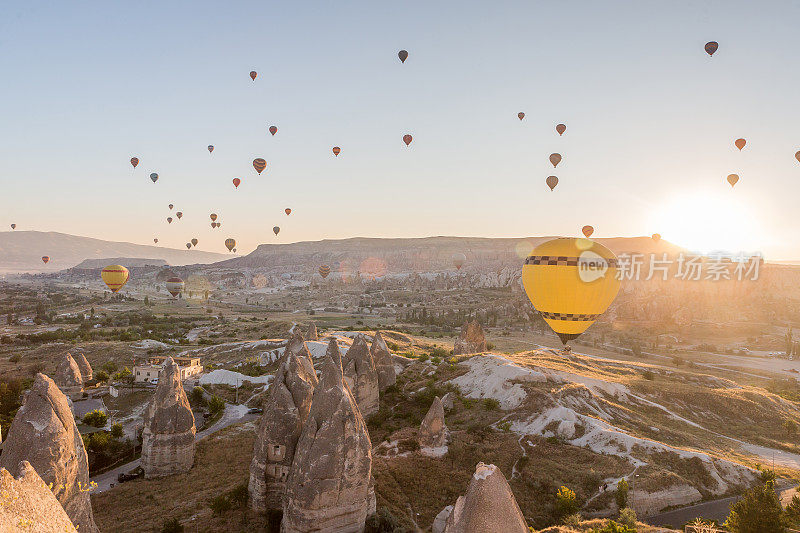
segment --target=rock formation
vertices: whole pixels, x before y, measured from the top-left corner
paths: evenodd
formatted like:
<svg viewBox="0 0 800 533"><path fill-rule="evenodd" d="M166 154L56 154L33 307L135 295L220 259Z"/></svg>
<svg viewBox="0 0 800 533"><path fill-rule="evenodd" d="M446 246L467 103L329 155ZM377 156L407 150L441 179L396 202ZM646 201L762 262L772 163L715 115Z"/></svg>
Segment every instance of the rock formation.
<svg viewBox="0 0 800 533"><path fill-rule="evenodd" d="M364 528L366 517L375 511L375 496L371 473L372 461L370 436L355 399L344 381L340 354L336 341L332 339L324 359L320 381L314 391L311 410L297 445L288 483L282 526L282 533L305 533L313 531L337 533L360 533Z"/></svg>
<svg viewBox="0 0 800 533"><path fill-rule="evenodd" d="M380 391L384 391L388 387L396 384L396 372L392 355L379 330L375 336L370 350L378 375L378 382Z"/></svg>
<svg viewBox="0 0 800 533"><path fill-rule="evenodd" d="M420 447L420 452L426 455L434 457L439 457L443 455L447 452L447 443L449 435L448 429L445 424L443 403L437 395L434 400L428 412L422 422L418 432L418 440Z"/></svg>
<svg viewBox="0 0 800 533"><path fill-rule="evenodd" d="M80 371L83 383L85 383L92 380L93 376L93 371L87 359L82 351L77 351L73 357L73 358L77 364Z"/></svg>
<svg viewBox="0 0 800 533"><path fill-rule="evenodd" d="M504 533L528 533L528 528L514 496L506 479L500 470L494 465L490 464L478 463L465 495L458 498L446 522L444 533L487 533L491 532Z"/></svg>
<svg viewBox="0 0 800 533"><path fill-rule="evenodd" d="M316 377L316 372L313 365L313 359L305 343L303 336L299 333L295 333L290 337L285 346L284 353L290 352L294 354L303 365L308 372Z"/></svg>
<svg viewBox="0 0 800 533"><path fill-rule="evenodd" d="M364 418L378 411L379 405L379 392L378 375L375 365L364 335L358 334L343 359L343 366L345 380L353 395Z"/></svg>
<svg viewBox="0 0 800 533"><path fill-rule="evenodd" d="M462 355L482 353L487 351L486 341L483 329L477 321L472 321L464 325L460 334L454 345L454 355Z"/></svg>
<svg viewBox="0 0 800 533"><path fill-rule="evenodd" d="M81 372L77 363L69 353L65 353L58 365L56 371L54 378L55 383L64 394L72 400L80 400L83 396L83 381Z"/></svg>
<svg viewBox="0 0 800 533"><path fill-rule="evenodd" d="M193 466L195 447L195 423L193 414L181 382L178 366L171 357L166 359L160 373L157 387L153 398L147 408L144 417L143 440L141 458L141 464L146 478L161 477L189 470Z"/></svg>
<svg viewBox="0 0 800 533"><path fill-rule="evenodd" d="M89 493L90 488L87 455L67 399L52 380L43 374L38 373L23 405L18 411L9 430L0 459L0 467L6 469L14 478L25 474L20 469L25 460L31 465L46 484L51 485L53 494L63 507L73 524L83 532L97 533L98 529L94 522Z"/></svg>
<svg viewBox="0 0 800 533"><path fill-rule="evenodd" d="M311 323L308 328L306 332L305 339L311 341L319 341L317 329L315 324Z"/></svg>
<svg viewBox="0 0 800 533"><path fill-rule="evenodd" d="M305 362L309 357L301 336L299 342L289 343L280 361L270 388L269 395L264 403L263 410L254 444L254 453L250 468L249 490L250 494L250 505L255 511L279 510L283 508L286 483L295 454L296 445L310 411L313 392L318 380L312 366L310 372Z"/></svg>
<svg viewBox="0 0 800 533"><path fill-rule="evenodd" d="M22 461L15 470L19 473L16 478L6 469L0 467L0 531L7 533L73 533L77 531L66 513L51 491L34 469L27 461Z"/></svg>

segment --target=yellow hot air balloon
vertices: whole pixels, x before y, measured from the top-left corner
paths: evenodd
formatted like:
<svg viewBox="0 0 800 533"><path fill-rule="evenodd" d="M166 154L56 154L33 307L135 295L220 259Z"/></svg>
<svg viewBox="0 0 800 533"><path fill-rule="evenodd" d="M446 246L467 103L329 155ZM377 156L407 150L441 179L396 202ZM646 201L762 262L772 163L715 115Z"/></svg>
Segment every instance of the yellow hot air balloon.
<svg viewBox="0 0 800 533"><path fill-rule="evenodd" d="M127 282L129 278L129 273L128 269L120 265L111 265L104 268L101 272L101 277L103 281L113 293L117 293Z"/></svg>
<svg viewBox="0 0 800 533"><path fill-rule="evenodd" d="M232 251L236 245L236 241L232 238L228 238L225 242L225 246L227 247L229 251Z"/></svg>
<svg viewBox="0 0 800 533"><path fill-rule="evenodd" d="M616 297L620 283L616 276L618 267L617 258L609 249L596 242L581 238L558 238L541 244L534 249L525 261L522 272L523 285L531 302L564 344L582 334L608 307Z"/></svg>

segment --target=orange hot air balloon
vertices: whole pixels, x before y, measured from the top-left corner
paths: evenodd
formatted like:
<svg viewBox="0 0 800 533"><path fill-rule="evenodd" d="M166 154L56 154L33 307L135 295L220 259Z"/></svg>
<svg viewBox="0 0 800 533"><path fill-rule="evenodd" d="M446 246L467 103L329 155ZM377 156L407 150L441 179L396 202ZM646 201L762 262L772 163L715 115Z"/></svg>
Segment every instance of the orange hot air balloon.
<svg viewBox="0 0 800 533"><path fill-rule="evenodd" d="M102 269L101 274L101 278L106 285L110 289L112 293L117 293L127 282L130 276L128 269L120 265L109 265Z"/></svg>
<svg viewBox="0 0 800 533"><path fill-rule="evenodd" d="M139 162L139 159L136 157L132 157L130 160L131 165L132 163L133 168L136 168Z"/></svg>
<svg viewBox="0 0 800 533"><path fill-rule="evenodd" d="M593 227L589 225L585 225L582 229L582 232L586 238L590 238L594 231Z"/></svg>
<svg viewBox="0 0 800 533"><path fill-rule="evenodd" d="M797 153L796 151L795 157L800 163L800 151L798 151Z"/></svg>
<svg viewBox="0 0 800 533"><path fill-rule="evenodd" d="M285 213L287 216L291 214L292 210L291 208L285 208Z"/></svg>
<svg viewBox="0 0 800 533"><path fill-rule="evenodd" d="M197 238L192 238L191 241L192 246L196 246L198 243L199 242Z"/></svg>
<svg viewBox="0 0 800 533"><path fill-rule="evenodd" d="M561 137L566 130L566 125L564 124L559 124L557 125L556 126L556 130Z"/></svg>
<svg viewBox="0 0 800 533"><path fill-rule="evenodd" d="M265 170L267 164L265 160L262 158L257 158L253 160L253 166L259 175L260 174Z"/></svg>
<svg viewBox="0 0 800 533"><path fill-rule="evenodd" d="M556 176L548 176L546 179L546 183L552 191L556 186L557 185L559 180Z"/></svg>
<svg viewBox="0 0 800 533"><path fill-rule="evenodd" d="M250 75L251 78L254 82L257 76L257 72L255 71L251 71L250 74Z"/></svg>
<svg viewBox="0 0 800 533"><path fill-rule="evenodd" d="M562 159L561 155L557 153L554 153L549 156L550 163L553 164L554 168L560 163Z"/></svg>
<svg viewBox="0 0 800 533"><path fill-rule="evenodd" d="M269 131L273 137L275 135L277 131L277 127L273 125L269 127Z"/></svg>
<svg viewBox="0 0 800 533"><path fill-rule="evenodd" d="M47 264L50 260L50 257L48 256L44 256L40 259L42 259L43 263Z"/></svg>
<svg viewBox="0 0 800 533"><path fill-rule="evenodd" d="M214 149L214 146L212 145L208 145L207 150L208 148L209 153L212 153Z"/></svg>
<svg viewBox="0 0 800 533"><path fill-rule="evenodd" d="M169 204L168 206L169 210L171 210L175 207L174 206L173 204Z"/></svg>
<svg viewBox="0 0 800 533"><path fill-rule="evenodd" d="M524 120L525 114L524 112L519 112L517 115L520 121Z"/></svg>
<svg viewBox="0 0 800 533"><path fill-rule="evenodd" d="M332 149L334 155L337 156L338 156L341 151L340 147L336 146Z"/></svg>
<svg viewBox="0 0 800 533"><path fill-rule="evenodd" d="M183 215L183 213L181 212L177 212L176 215L178 219L181 219Z"/></svg>
<svg viewBox="0 0 800 533"><path fill-rule="evenodd" d="M216 224L215 222L211 222L211 226L212 228L216 228Z"/></svg>
<svg viewBox="0 0 800 533"><path fill-rule="evenodd" d="M740 151L744 148L746 144L746 140L744 138L740 138L736 140L734 144Z"/></svg>
<svg viewBox="0 0 800 533"><path fill-rule="evenodd" d="M330 266L329 266L325 264L319 267L318 270L319 273L323 279L327 277L330 274L331 270Z"/></svg>
<svg viewBox="0 0 800 533"><path fill-rule="evenodd" d="M732 174L728 175L727 180L732 187L739 181L739 176L736 174Z"/></svg>
<svg viewBox="0 0 800 533"><path fill-rule="evenodd" d="M10 226L12 230L15 230L16 226L15 222L14 224L13 222Z"/></svg>
<svg viewBox="0 0 800 533"><path fill-rule="evenodd" d="M403 136L403 141L408 147L414 138L409 134L407 134Z"/></svg>
<svg viewBox="0 0 800 533"><path fill-rule="evenodd" d="M210 218L212 221L216 221L218 217L216 213L212 213L211 215L210 213Z"/></svg>
<svg viewBox="0 0 800 533"><path fill-rule="evenodd" d="M173 218L171 217L167 217L167 219L166 219L169 225L173 220Z"/></svg>
<svg viewBox="0 0 800 533"><path fill-rule="evenodd" d="M398 52L398 56L401 61L401 63L404 63L408 56L408 52L405 50L401 50Z"/></svg>
<svg viewBox="0 0 800 533"><path fill-rule="evenodd" d="M713 56L713 55L718 49L718 43L714 41L709 41L711 42L706 43L705 47L704 47L709 56Z"/></svg>
<svg viewBox="0 0 800 533"><path fill-rule="evenodd" d="M234 178L232 181L236 189L240 185L241 181L239 178Z"/></svg>
<svg viewBox="0 0 800 533"><path fill-rule="evenodd" d="M274 228L273 226L273 231L276 236L277 236L280 231L280 227L276 226Z"/></svg>
<svg viewBox="0 0 800 533"><path fill-rule="evenodd" d="M225 245L229 251L232 251L236 245L236 241L232 238L229 238L225 240Z"/></svg>
<svg viewBox="0 0 800 533"><path fill-rule="evenodd" d="M157 244L158 242L158 238L154 238L154 243Z"/></svg>
<svg viewBox="0 0 800 533"><path fill-rule="evenodd" d="M187 250L190 249L191 249L192 245L192 244L193 243L190 242L186 243Z"/></svg>
<svg viewBox="0 0 800 533"><path fill-rule="evenodd" d="M653 241L658 242L661 240L661 235L657 233L654 233L652 236Z"/></svg>

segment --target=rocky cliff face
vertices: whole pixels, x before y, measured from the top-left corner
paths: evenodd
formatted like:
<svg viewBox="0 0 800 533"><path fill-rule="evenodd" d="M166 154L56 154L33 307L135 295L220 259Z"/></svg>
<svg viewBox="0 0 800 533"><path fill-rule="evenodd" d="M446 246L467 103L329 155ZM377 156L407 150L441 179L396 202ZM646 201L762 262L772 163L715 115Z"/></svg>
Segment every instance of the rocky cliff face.
<svg viewBox="0 0 800 533"><path fill-rule="evenodd" d="M76 351L73 356L73 358L78 366L81 376L83 383L87 382L93 379L93 370L85 356L85 354L81 351Z"/></svg>
<svg viewBox="0 0 800 533"><path fill-rule="evenodd" d="M170 357L164 363L155 393L144 415L144 424L141 463L146 478L161 477L189 470L193 464L195 447L194 440L196 428L192 411L180 380L179 368Z"/></svg>
<svg viewBox="0 0 800 533"><path fill-rule="evenodd" d="M523 516L507 481L502 473L495 465L479 463L476 468L465 495L458 498L446 522L444 533L525 533L529 531Z"/></svg>
<svg viewBox="0 0 800 533"><path fill-rule="evenodd" d="M393 357L380 331L378 331L374 337L370 352L374 362L378 376L378 382L380 391L384 391L388 387L396 384L396 370L394 364Z"/></svg>
<svg viewBox="0 0 800 533"><path fill-rule="evenodd" d="M0 531L7 533L75 533L76 529L60 504L51 491L34 469L27 461L23 461L16 469L18 473L16 477L4 468L0 468Z"/></svg>
<svg viewBox="0 0 800 533"><path fill-rule="evenodd" d="M279 510L283 508L286 483L295 454L295 449L303 427L311 409L312 397L317 381L315 373L309 370L305 362L308 358L306 348L302 338L289 342L270 386L270 390L258 428L250 470L249 490L250 494L250 505L255 511Z"/></svg>
<svg viewBox="0 0 800 533"><path fill-rule="evenodd" d="M87 456L66 397L51 379L42 374L37 374L32 387L15 417L8 434L0 460L0 466L17 478L21 473L20 464L27 460L46 484L51 485L53 494L60 503L73 523L82 532L96 533L98 529L94 522L89 495L90 488Z"/></svg>
<svg viewBox="0 0 800 533"><path fill-rule="evenodd" d="M477 321L473 321L464 325L460 334L454 345L454 355L462 355L482 353L487 351L486 341L483 329Z"/></svg>
<svg viewBox="0 0 800 533"><path fill-rule="evenodd" d="M344 377L347 384L355 398L362 415L366 417L378 411L379 405L379 387L378 374L368 346L365 337L359 333L345 355L343 362Z"/></svg>
<svg viewBox="0 0 800 533"><path fill-rule="evenodd" d="M287 487L287 495L282 526L283 533L306 533L314 531L323 531L331 533L359 533L363 531L366 517L375 510L375 498L371 472L372 463L371 444L366 425L353 396L344 381L340 354L336 342L332 340L323 362L321 379L314 391L311 410L298 443Z"/></svg>
<svg viewBox="0 0 800 533"><path fill-rule="evenodd" d="M69 353L65 353L58 364L54 378L55 383L64 394L72 400L78 400L82 398L83 394L83 381L81 372L77 363Z"/></svg>

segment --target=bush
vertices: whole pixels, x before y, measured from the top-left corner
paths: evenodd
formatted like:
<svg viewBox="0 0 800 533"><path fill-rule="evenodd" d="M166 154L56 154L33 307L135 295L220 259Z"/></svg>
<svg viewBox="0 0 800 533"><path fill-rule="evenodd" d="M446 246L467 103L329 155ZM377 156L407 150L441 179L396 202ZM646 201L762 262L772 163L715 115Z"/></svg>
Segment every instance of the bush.
<svg viewBox="0 0 800 533"><path fill-rule="evenodd" d="M724 525L732 533L784 533L786 518L783 514L783 510L779 499L774 487L774 474L763 474L763 482L745 492L742 498L733 504L730 509L730 513Z"/></svg>
<svg viewBox="0 0 800 533"><path fill-rule="evenodd" d="M578 506L575 492L565 486L561 486L556 495L556 511L560 517L565 517L573 514L578 511Z"/></svg>
<svg viewBox="0 0 800 533"><path fill-rule="evenodd" d="M618 484L617 489L615 493L615 501L617 506L620 511L627 507L629 486L627 480L623 478Z"/></svg>
<svg viewBox="0 0 800 533"><path fill-rule="evenodd" d="M224 410L225 408L225 402L218 396L214 395L208 402L208 407L213 416L214 415Z"/></svg>
<svg viewBox="0 0 800 533"><path fill-rule="evenodd" d="M499 401L497 399L491 398L485 398L484 400L483 398L483 403L484 407L488 410L495 410L499 409L500 405Z"/></svg>
<svg viewBox="0 0 800 533"><path fill-rule="evenodd" d="M636 529L632 529L622 524L618 524L612 520L607 523L604 527L600 528L593 528L589 533L636 533Z"/></svg>
<svg viewBox="0 0 800 533"><path fill-rule="evenodd" d="M94 376L95 379L98 383L107 381L109 378L109 376L107 372L101 370L96 374Z"/></svg>
<svg viewBox="0 0 800 533"><path fill-rule="evenodd" d="M563 521L563 525L574 528L578 527L583 520L583 519L580 513L577 512L567 516Z"/></svg>
<svg viewBox="0 0 800 533"><path fill-rule="evenodd" d="M82 420L85 424L98 428L106 427L105 426L107 422L108 418L107 414L99 410L94 410L84 415Z"/></svg>
<svg viewBox="0 0 800 533"><path fill-rule="evenodd" d="M210 501L209 506L215 515L219 515L223 514L227 512L232 508L232 504L230 500L225 493L214 498Z"/></svg>
<svg viewBox="0 0 800 533"><path fill-rule="evenodd" d="M249 496L248 487L246 483L237 486L229 492L229 497L232 503L233 504L240 508L243 508L247 506Z"/></svg>
<svg viewBox="0 0 800 533"><path fill-rule="evenodd" d="M173 518L165 521L162 529L162 533L181 533L184 531L184 527L182 526L177 518Z"/></svg>
<svg viewBox="0 0 800 533"><path fill-rule="evenodd" d="M651 381L655 379L655 373L649 370L645 370L642 374L643 378Z"/></svg>
<svg viewBox="0 0 800 533"><path fill-rule="evenodd" d="M629 507L625 507L620 511L619 515L619 519L621 524L627 527L635 530L636 526L637 518L635 511Z"/></svg>
<svg viewBox="0 0 800 533"><path fill-rule="evenodd" d="M122 424L116 423L111 426L110 435L115 439L119 439L123 437L124 433L124 432Z"/></svg>
<svg viewBox="0 0 800 533"><path fill-rule="evenodd" d="M394 515L386 508L381 508L374 514L369 516L366 521L365 526L364 533L405 533L408 531Z"/></svg>

